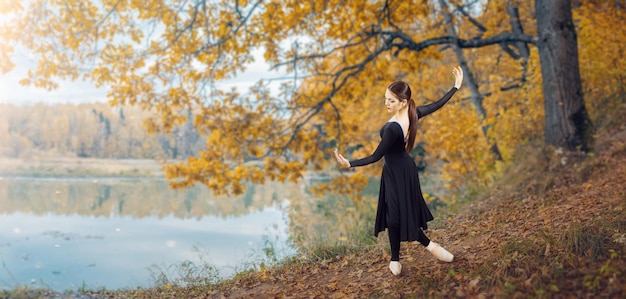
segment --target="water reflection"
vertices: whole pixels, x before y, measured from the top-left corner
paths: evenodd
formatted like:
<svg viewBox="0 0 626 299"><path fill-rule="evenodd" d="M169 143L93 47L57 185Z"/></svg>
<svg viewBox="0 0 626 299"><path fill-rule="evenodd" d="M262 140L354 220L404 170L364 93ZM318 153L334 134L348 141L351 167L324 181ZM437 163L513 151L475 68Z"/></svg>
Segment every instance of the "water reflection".
<svg viewBox="0 0 626 299"><path fill-rule="evenodd" d="M15 177L0 179L0 213L29 212L39 215L48 213L89 215L96 216L130 216L136 218L155 216L162 217L171 215L178 218L194 218L212 215L223 217L238 216L276 204L302 191L296 185L271 183L266 185L250 186L242 196L234 197L215 197L206 187L198 186L183 190L172 190L162 179L126 179L122 178L86 179L68 179Z"/></svg>
<svg viewBox="0 0 626 299"><path fill-rule="evenodd" d="M0 288L11 288L17 285L30 285L48 287L57 290L104 287L111 289L140 286L147 286L151 283L148 268L154 265L167 266L188 260L193 261L204 260L216 266L224 276L229 276L248 259L262 255L265 241L269 236L281 255L293 253L287 244L287 218L284 213L284 206L289 198L302 191L295 185L275 185L253 186L243 195L235 198L215 197L205 188L197 187L182 191L171 190L161 180L101 179L57 179L5 178L0 181L0 259L5 265L0 271ZM193 248L201 248L202 256Z"/></svg>

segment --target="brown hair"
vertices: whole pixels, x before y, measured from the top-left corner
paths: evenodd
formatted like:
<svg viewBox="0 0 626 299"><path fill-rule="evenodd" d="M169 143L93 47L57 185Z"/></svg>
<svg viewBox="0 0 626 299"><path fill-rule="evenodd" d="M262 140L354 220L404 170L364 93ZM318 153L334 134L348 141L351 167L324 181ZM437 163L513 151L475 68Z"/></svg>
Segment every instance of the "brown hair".
<svg viewBox="0 0 626 299"><path fill-rule="evenodd" d="M417 129L417 122L418 118L417 116L416 105L414 101L411 97L411 90L408 84L402 81L396 81L389 85L388 90L395 95L401 100L408 100L409 134L408 139L406 145L406 149L407 153L411 152L414 146Z"/></svg>

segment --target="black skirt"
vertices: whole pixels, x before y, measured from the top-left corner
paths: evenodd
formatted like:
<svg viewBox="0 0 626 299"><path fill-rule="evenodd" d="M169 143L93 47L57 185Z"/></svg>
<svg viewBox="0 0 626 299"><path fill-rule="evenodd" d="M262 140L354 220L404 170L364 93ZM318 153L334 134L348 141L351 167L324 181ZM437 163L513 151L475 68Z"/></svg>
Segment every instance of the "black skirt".
<svg viewBox="0 0 626 299"><path fill-rule="evenodd" d="M391 154L386 154L381 178L378 205L375 224L374 235L377 236L379 232L384 231L388 226L388 221L393 221L399 224L401 235L401 241L416 241L418 238L418 229L427 229L427 222L434 219L423 197L419 182L417 166L413 160L405 151L401 153Z"/></svg>

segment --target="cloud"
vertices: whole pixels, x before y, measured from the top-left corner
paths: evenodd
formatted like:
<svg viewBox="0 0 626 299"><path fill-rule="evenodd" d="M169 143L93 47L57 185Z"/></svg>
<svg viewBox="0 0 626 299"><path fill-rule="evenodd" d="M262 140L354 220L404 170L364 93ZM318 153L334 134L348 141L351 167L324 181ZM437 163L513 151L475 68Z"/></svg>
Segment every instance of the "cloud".
<svg viewBox="0 0 626 299"><path fill-rule="evenodd" d="M68 103L102 102L106 101L106 92L103 88L97 89L94 84L90 82L80 81L73 82L69 80L55 80L59 85L58 89L50 91L32 86L24 86L19 84L19 81L27 76L28 70L35 67L34 57L30 57L26 54L22 53L14 56L15 68L10 72L6 74L0 74L0 103L24 104L43 103L51 104Z"/></svg>

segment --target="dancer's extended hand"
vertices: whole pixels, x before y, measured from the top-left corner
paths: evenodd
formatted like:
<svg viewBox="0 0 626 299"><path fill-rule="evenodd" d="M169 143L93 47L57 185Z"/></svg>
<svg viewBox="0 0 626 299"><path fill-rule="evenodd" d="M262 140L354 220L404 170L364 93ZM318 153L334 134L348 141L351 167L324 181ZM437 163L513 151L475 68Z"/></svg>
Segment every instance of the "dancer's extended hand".
<svg viewBox="0 0 626 299"><path fill-rule="evenodd" d="M346 168L350 168L350 164L348 160L340 154L338 152L337 148L334 149L334 154L337 161L341 167Z"/></svg>
<svg viewBox="0 0 626 299"><path fill-rule="evenodd" d="M458 89L460 89L462 85L463 79L463 71L461 67L459 66L455 66L457 67L453 68L453 73L455 77L455 81L454 86L455 87Z"/></svg>

